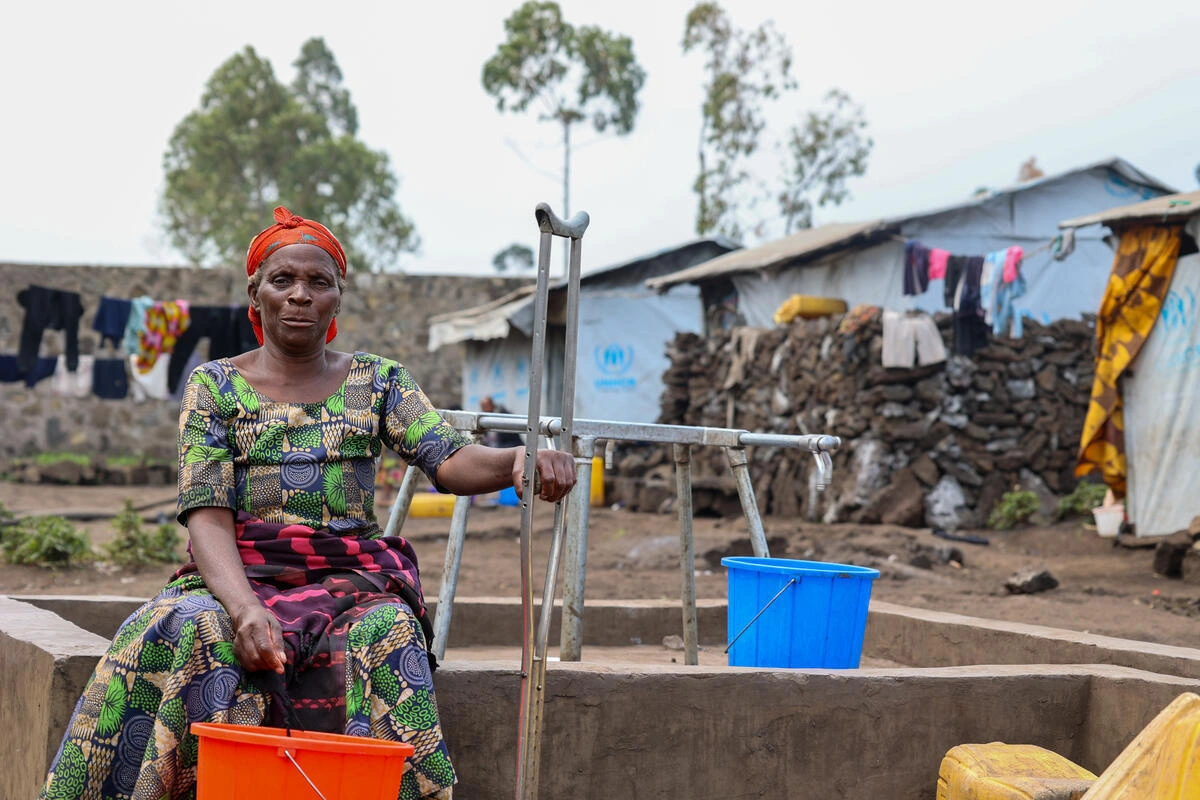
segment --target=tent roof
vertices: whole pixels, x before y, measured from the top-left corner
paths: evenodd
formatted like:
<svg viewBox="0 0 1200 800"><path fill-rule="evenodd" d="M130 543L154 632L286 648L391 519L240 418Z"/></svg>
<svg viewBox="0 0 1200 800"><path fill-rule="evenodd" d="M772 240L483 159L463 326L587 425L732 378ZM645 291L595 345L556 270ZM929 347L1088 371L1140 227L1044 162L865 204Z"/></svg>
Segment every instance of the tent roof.
<svg viewBox="0 0 1200 800"><path fill-rule="evenodd" d="M522 330L531 326L532 307L535 300L536 285L531 283L488 303L464 310L435 315L429 319L430 329L428 351L435 351L445 345L465 341L482 341L506 337L514 326ZM619 279L624 271L634 272L643 265L681 251L710 244L726 250L738 249L740 245L724 237L717 236L692 240L681 245L671 246L627 261L597 269L581 276L581 285L604 280ZM564 277L552 281L550 287L551 296L548 317L550 321L561 323L564 311L563 304L554 295L568 284Z"/></svg>
<svg viewBox="0 0 1200 800"><path fill-rule="evenodd" d="M1101 168L1112 169L1132 182L1170 192L1175 190L1141 171L1121 158L1113 158L985 193L965 202L897 217L854 223L833 223L802 231L776 241L726 254L690 268L646 281L651 289L663 290L680 283L703 281L739 273L780 267L799 261L810 262L827 253L852 247L873 244L888 236L898 234L902 224L982 205L996 198L1020 193L1082 173Z"/></svg>
<svg viewBox="0 0 1200 800"><path fill-rule="evenodd" d="M428 350L435 351L444 345L469 340L487 340L506 337L510 329L509 318L533 302L536 286L532 284L517 289L491 302L462 311L450 312L434 316L429 319L430 328Z"/></svg>
<svg viewBox="0 0 1200 800"><path fill-rule="evenodd" d="M1200 190L1195 192L1166 195L1138 203L1111 209L1098 213L1060 222L1059 228L1079 228L1097 224L1109 225L1138 220L1165 220L1169 218L1182 220L1200 213Z"/></svg>

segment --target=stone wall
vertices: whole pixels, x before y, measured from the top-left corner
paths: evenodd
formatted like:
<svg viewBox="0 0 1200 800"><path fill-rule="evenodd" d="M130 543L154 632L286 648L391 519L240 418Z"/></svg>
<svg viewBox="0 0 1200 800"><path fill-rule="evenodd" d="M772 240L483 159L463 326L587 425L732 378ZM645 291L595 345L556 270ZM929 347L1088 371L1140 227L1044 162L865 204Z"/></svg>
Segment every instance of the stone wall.
<svg viewBox="0 0 1200 800"><path fill-rule="evenodd" d="M1075 485L1073 468L1093 378L1094 328L1090 321L1060 321L1048 326L1028 323L1023 339L998 338L969 357L952 355L947 362L910 369L886 369L881 366L882 324L876 315L852 332L838 331L840 319L799 320L784 329L736 329L707 338L680 334L670 347L671 366L665 375L661 422L791 434L826 433L843 437L845 445L834 457L835 483L823 493L815 492L813 462L810 454L762 447L749 450L757 501L764 512L830 521L884 522L914 526L966 527L982 525L999 497L1017 485L1039 492L1047 510ZM626 448L616 465L615 500L643 510L669 505L672 495L670 456L665 450ZM739 510L724 453L707 447L693 455L697 513L736 514ZM953 343L949 317L938 319L948 354Z"/></svg>
<svg viewBox="0 0 1200 800"><path fill-rule="evenodd" d="M434 353L427 352L429 316L487 302L527 281L503 278L393 274L352 274L339 318L339 334L333 345L342 350L368 350L404 361L435 404L455 405L460 398L462 345L448 346ZM178 401L106 400L91 396L77 400L54 395L48 379L29 389L20 383L0 383L0 413L4 434L0 439L0 467L40 452L143 456L154 459L174 460ZM111 345L100 349L99 335L91 327L100 296L127 298L145 295L164 300L184 299L201 305L246 304L244 272L229 269L63 266L0 263L0 353L17 353L25 311L15 300L18 292L31 284L81 293L84 309L79 336L81 353L114 358ZM62 352L65 337L61 331L46 331L39 354L47 357Z"/></svg>

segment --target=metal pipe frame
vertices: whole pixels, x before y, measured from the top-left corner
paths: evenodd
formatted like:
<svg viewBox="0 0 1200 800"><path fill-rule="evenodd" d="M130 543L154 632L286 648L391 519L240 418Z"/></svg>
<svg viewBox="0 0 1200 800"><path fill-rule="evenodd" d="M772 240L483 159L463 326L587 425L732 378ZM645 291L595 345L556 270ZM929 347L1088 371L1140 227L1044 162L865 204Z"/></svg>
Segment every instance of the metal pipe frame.
<svg viewBox="0 0 1200 800"><path fill-rule="evenodd" d="M385 530L384 535L389 537L396 536L407 518L416 489L417 469L409 466L405 470L404 476L393 503Z"/></svg>
<svg viewBox="0 0 1200 800"><path fill-rule="evenodd" d="M560 634L560 659L564 661L581 661L584 615L584 604L588 537L590 514L590 489L596 440L588 437L576 437L574 449L577 481L576 488L568 498L567 532L563 581L562 620Z"/></svg>
<svg viewBox="0 0 1200 800"><path fill-rule="evenodd" d="M454 599L461 565L462 550L466 534L471 497L466 495L456 497L450 525L450 532L444 558L442 578L439 588L437 608L433 623L433 641L432 651L439 661L444 659L452 616Z"/></svg>
<svg viewBox="0 0 1200 800"><path fill-rule="evenodd" d="M696 604L695 563L693 532L693 512L690 445L676 443L673 447L673 455L676 471L677 512L679 525L680 549L681 595L685 665L698 665L698 628Z"/></svg>
<svg viewBox="0 0 1200 800"><path fill-rule="evenodd" d="M624 441L728 447L765 446L801 449L815 454L837 450L843 444L840 437L823 434L794 435L751 432L743 429L704 427L582 419L574 419L571 432L574 437ZM509 414L495 414L455 410L440 411L445 420L454 427L467 432L480 433L487 431L525 432L524 416ZM560 436L564 429L563 420L555 417L540 417L539 422L539 433L550 436Z"/></svg>

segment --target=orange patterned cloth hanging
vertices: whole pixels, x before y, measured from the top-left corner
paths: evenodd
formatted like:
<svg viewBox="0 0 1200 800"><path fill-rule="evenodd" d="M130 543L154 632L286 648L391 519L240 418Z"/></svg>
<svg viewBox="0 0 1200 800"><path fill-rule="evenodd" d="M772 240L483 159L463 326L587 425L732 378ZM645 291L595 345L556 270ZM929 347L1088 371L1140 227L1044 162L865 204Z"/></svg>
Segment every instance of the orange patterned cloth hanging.
<svg viewBox="0 0 1200 800"><path fill-rule="evenodd" d="M144 329L139 332L139 351L137 355L136 368L142 374L150 372L153 368L160 355L168 355L173 352L177 339L186 331L190 323L189 302L181 300L156 302L145 312Z"/></svg>
<svg viewBox="0 0 1200 800"><path fill-rule="evenodd" d="M1075 475L1079 477L1098 472L1117 497L1126 495L1126 465L1123 405L1118 379L1135 359L1158 318L1177 263L1182 229L1177 226L1149 226L1132 228L1122 233L1117 253L1097 318L1096 333L1098 346L1093 387L1082 434Z"/></svg>

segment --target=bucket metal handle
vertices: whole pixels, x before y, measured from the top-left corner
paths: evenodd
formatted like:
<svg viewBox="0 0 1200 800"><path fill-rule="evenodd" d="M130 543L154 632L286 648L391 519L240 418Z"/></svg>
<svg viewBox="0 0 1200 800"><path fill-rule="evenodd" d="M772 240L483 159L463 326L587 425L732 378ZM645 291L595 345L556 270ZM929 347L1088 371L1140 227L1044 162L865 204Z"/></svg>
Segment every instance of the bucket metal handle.
<svg viewBox="0 0 1200 800"><path fill-rule="evenodd" d="M287 749L281 749L282 754L288 759L301 775L320 800L328 800L325 796L317 787L305 772L292 755Z"/></svg>
<svg viewBox="0 0 1200 800"><path fill-rule="evenodd" d="M780 596L792 585L798 582L798 578L792 577L755 615L738 633L726 647L723 652L727 654L735 643Z"/></svg>

